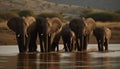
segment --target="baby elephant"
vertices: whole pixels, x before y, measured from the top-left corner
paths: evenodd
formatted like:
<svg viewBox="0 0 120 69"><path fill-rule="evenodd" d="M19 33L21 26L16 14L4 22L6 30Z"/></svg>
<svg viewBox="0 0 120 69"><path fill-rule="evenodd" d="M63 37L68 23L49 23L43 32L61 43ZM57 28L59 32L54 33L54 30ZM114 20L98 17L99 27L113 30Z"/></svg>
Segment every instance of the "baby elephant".
<svg viewBox="0 0 120 69"><path fill-rule="evenodd" d="M109 41L111 37L111 30L109 28L105 27L96 27L93 31L93 33L96 38L98 45L98 50L100 51L104 51L104 47L105 47L105 51L108 51L108 47Z"/></svg>

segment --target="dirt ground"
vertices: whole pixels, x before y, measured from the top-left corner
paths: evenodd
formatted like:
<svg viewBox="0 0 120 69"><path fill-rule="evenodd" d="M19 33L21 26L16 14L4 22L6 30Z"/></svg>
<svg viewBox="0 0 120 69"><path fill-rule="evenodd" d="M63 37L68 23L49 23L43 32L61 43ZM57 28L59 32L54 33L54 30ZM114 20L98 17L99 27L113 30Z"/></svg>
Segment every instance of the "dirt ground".
<svg viewBox="0 0 120 69"><path fill-rule="evenodd" d="M16 39L15 33L8 28L6 24L6 22L2 23L0 23L0 45L13 45L17 44ZM102 23L98 22L97 25L100 26L105 26L109 27L112 31L112 36L110 40L110 43L113 44L120 44L120 23ZM96 40L94 36L91 36L90 41L89 43L93 44L96 43ZM40 40L37 40L37 43L40 43L38 41ZM59 42L62 43L62 41Z"/></svg>

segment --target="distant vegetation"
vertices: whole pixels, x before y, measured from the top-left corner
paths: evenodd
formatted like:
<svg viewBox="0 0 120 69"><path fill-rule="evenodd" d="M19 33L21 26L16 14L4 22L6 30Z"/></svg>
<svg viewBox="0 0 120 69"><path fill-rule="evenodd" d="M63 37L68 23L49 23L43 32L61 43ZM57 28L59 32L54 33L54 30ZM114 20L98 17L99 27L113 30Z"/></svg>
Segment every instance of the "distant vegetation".
<svg viewBox="0 0 120 69"><path fill-rule="evenodd" d="M19 11L18 14L18 15L22 17L25 16L34 16L34 15L33 11L29 10L21 10L23 11Z"/></svg>
<svg viewBox="0 0 120 69"><path fill-rule="evenodd" d="M0 21L5 21L13 17L18 16L22 16L20 17L25 16L34 16L34 15L33 11L29 10L11 10L10 12L2 13L0 13Z"/></svg>
<svg viewBox="0 0 120 69"><path fill-rule="evenodd" d="M47 17L52 18L53 17L57 17L61 19L63 19L63 17L62 13L49 12L48 13L44 12L46 13L42 13L38 14L37 18L38 17L42 17L46 18Z"/></svg>
<svg viewBox="0 0 120 69"><path fill-rule="evenodd" d="M118 21L120 21L120 11L112 12L105 12L107 11L101 12L93 12L90 10L86 10L88 11L85 11L81 14L79 15L81 15L87 18L87 17L91 17L95 19L97 21L103 21L104 22L109 21L113 22ZM0 13L0 21L4 21L10 19L11 17L18 16L34 16L36 15L32 12L34 11L28 10L12 10L12 11L4 13ZM57 17L61 19L63 19L64 15L63 14L65 13L61 12L62 13L58 12L59 13L55 12L45 12L41 13L35 16L40 17L47 17L52 18L53 17Z"/></svg>
<svg viewBox="0 0 120 69"><path fill-rule="evenodd" d="M88 13L83 16L87 17L91 17L95 19L97 21L104 21L102 22L108 21L112 21L112 22L116 21L120 21L120 14L113 12L96 12L92 13Z"/></svg>

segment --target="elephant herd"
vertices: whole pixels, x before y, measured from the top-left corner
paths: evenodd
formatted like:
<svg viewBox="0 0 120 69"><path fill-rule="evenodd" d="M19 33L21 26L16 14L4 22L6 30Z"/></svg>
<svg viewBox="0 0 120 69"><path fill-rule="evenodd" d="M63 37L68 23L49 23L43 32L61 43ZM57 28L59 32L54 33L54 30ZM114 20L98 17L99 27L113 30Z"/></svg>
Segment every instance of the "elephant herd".
<svg viewBox="0 0 120 69"><path fill-rule="evenodd" d="M59 51L59 42L61 37L63 42L65 52L80 51L86 51L89 41L91 35L94 35L96 38L98 45L98 50L100 51L104 51L104 47L105 47L105 51L109 50L108 49L109 40L111 36L111 30L109 28L105 27L97 27L94 19L90 18L86 18L86 19L82 17L78 17L73 19L68 23L65 23L60 19L56 17L50 18L36 17L36 18L31 16L28 16L24 17L14 17L8 20L7 24L10 29L16 33L16 37L18 45L19 51L20 53L27 52L36 52L37 50L37 45L36 40L37 42L37 36L39 37L40 49L41 52L47 52L56 51L55 47L56 49L57 47L57 51Z"/></svg>

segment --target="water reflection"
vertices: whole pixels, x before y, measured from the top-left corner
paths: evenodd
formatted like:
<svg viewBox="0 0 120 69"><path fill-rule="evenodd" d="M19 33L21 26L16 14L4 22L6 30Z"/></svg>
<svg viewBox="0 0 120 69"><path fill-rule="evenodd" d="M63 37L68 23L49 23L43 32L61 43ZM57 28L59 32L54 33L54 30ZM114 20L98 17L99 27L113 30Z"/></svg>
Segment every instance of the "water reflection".
<svg viewBox="0 0 120 69"><path fill-rule="evenodd" d="M37 54L20 54L18 55L17 64L17 69L95 69L93 68L97 69L95 68L100 69L109 69L111 68L111 64L110 60L112 60L108 57L100 58L95 58L93 59L90 54L86 53L88 52L85 52L81 53L45 53L39 54L41 53Z"/></svg>
<svg viewBox="0 0 120 69"><path fill-rule="evenodd" d="M17 69L54 69L59 68L59 58L58 54L54 53L49 53L45 54L46 53L42 54L19 54L18 56L18 60Z"/></svg>
<svg viewBox="0 0 120 69"><path fill-rule="evenodd" d="M61 52L57 53L58 52L50 53L33 53L21 54L17 54L16 51L14 51L8 52L8 50L10 51L9 47L3 47L1 48L0 46L0 69L119 69L120 67L120 46L111 46L109 47L110 51L106 52L102 52L92 51L90 50L96 49L95 46L89 46L88 50L89 50L91 51L83 52L70 52L64 53L66 52L59 53ZM6 50L7 48L7 52L6 54ZM17 50L16 47L15 50ZM14 48L13 46L12 48Z"/></svg>

